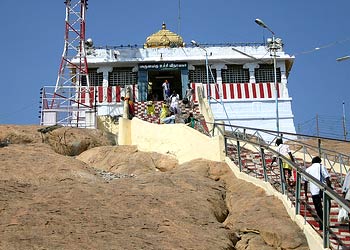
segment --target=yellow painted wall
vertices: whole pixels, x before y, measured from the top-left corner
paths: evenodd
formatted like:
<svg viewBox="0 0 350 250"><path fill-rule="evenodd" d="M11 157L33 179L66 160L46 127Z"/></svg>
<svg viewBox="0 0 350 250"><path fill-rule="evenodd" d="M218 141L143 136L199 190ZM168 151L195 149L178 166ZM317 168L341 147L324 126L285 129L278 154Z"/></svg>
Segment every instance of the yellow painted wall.
<svg viewBox="0 0 350 250"><path fill-rule="evenodd" d="M136 145L139 150L150 152L156 152L164 154L169 154L175 156L178 160L180 164L194 159L201 158L214 161L224 161L225 157L224 144L223 136L219 135L213 137L209 137L184 124L155 124L146 122L136 118L129 120L120 117L119 122L119 126L118 145Z"/></svg>

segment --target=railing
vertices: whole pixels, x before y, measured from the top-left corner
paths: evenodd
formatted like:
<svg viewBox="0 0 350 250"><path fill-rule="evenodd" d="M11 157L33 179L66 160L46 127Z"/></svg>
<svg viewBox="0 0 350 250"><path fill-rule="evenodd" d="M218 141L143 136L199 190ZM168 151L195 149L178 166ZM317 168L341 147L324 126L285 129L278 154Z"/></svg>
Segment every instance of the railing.
<svg viewBox="0 0 350 250"><path fill-rule="evenodd" d="M57 124L65 126L90 127L86 123L87 111L95 112L94 107L96 107L96 97L96 91L92 88L88 90L86 87L69 86L63 86L57 89L52 86L46 86L41 89L40 95L41 93L40 120L40 125L53 125ZM90 97L87 102L85 99L86 96Z"/></svg>
<svg viewBox="0 0 350 250"><path fill-rule="evenodd" d="M336 141L329 138L325 138L288 133L278 134L274 131L268 130L262 130L254 128L226 125L213 123L214 130L225 128L221 132L224 134L226 155L238 165L240 171L264 180L269 183L278 191L286 195L294 203L296 214L301 214L301 207L304 207L304 217L306 223L306 209L311 209L306 199L302 199L302 191L301 187L302 183L306 181L314 184L323 191L323 226L322 235L324 248L332 247L336 249L347 244L337 234L338 225L330 225L330 210L332 201L334 207L343 207L348 212L350 212L349 202L344 199L341 193L341 186L343 182L344 175L348 170L350 159L347 155L327 149L322 145L326 141ZM327 168L332 178L332 183L334 186L334 190L307 173L305 169L310 164L312 157L317 155L323 158L323 163ZM267 166L267 162L274 156L279 157L292 166L293 170L296 175L295 179L296 183L294 187L287 186L282 173L282 167L281 160L279 165L274 168ZM289 144L296 162L294 163L289 159L279 154L272 145L273 139L269 144L262 139L266 133L275 138L282 138L284 142ZM255 156L251 160L252 167L247 165L247 148L249 148L249 152L253 152ZM350 143L345 141L339 141L343 143Z"/></svg>
<svg viewBox="0 0 350 250"><path fill-rule="evenodd" d="M250 42L230 42L226 43L205 43L201 44L201 46L206 47L213 47L211 46L219 47L223 47L242 46L249 46L253 47L264 46L265 44L266 43ZM110 46L109 45L103 46L97 46L93 48L95 49L104 49L108 50L115 49L137 48L144 48L144 45L142 44L126 44L128 45L124 45Z"/></svg>
<svg viewBox="0 0 350 250"><path fill-rule="evenodd" d="M89 86L63 86L57 88L53 86L45 86L41 89L40 96L41 100L40 111L40 125L53 125L57 124L65 126L71 126L91 128L96 128L96 116L100 108L104 114L112 116L121 115L119 108L123 108L123 96L125 96L127 89L131 89L133 95L137 94L137 86L122 85L117 85L115 86Z"/></svg>

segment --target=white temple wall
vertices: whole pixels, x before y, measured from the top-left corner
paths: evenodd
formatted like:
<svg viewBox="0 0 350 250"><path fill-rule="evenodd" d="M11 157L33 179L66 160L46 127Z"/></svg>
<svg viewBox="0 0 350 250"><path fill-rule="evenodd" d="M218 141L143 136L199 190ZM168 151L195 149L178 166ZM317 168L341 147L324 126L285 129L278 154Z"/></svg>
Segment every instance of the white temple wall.
<svg viewBox="0 0 350 250"><path fill-rule="evenodd" d="M267 100L259 102L260 101L227 101L223 102L227 113L229 114L229 116L236 120L245 119L257 118L262 119L275 119L276 115L276 104L274 100L266 101ZM279 118L281 119L289 117L293 117L291 106L291 100L279 100L278 104L279 112ZM214 113L216 119L226 119L226 115L222 106L220 102L211 102L211 107Z"/></svg>
<svg viewBox="0 0 350 250"><path fill-rule="evenodd" d="M223 107L220 103L215 103L211 102L211 107L216 121L224 121L226 124L254 128L269 130L276 130L276 102L272 99L268 101L266 100L260 102L258 101L229 101L223 102L225 109ZM279 129L281 132L296 133L295 129L291 104L291 98L278 101L279 113ZM273 140L273 137L266 136L265 140Z"/></svg>
<svg viewBox="0 0 350 250"><path fill-rule="evenodd" d="M237 46L233 47L229 46L224 47L216 46L205 48L208 56L209 63L214 70L215 67L217 75L216 84L210 84L210 88L211 106L216 120L228 122L227 115L235 125L260 128L270 130L276 130L276 91L274 81L266 82L256 82L255 75L255 70L261 63L266 64L272 63L272 58L265 46ZM112 103L119 102L122 94L122 90L114 87L108 86L108 72L114 67L125 66L125 63L136 68L141 63L153 63L161 61L172 62L185 62L189 65L186 71L194 69L193 65L201 65L205 64L205 54L202 48L195 47L185 47L180 49L176 48L128 48L114 49L118 56L111 56L112 54L102 50L97 50L95 56L87 58L91 62L104 64L98 70L103 73L103 88L97 89L96 100L100 106L98 110L99 115L112 114L117 114L121 112ZM292 57L282 51L277 51L277 63L276 67L280 69L281 75L281 80L278 84L278 93L279 123L280 131L295 133L295 129L291 104L292 100L289 96L288 89L288 83L286 67L286 62L293 63L294 57ZM226 69L226 64L243 64L243 67L249 70L250 77L248 82L236 83L224 83L221 74L222 69ZM140 101L139 97L142 91L141 87L135 84L134 89L135 101ZM208 87L204 83L204 96L207 96ZM203 83L198 83L192 82L192 89ZM225 104L226 113L222 108L221 101ZM94 97L86 97L86 102ZM186 73L181 72L181 77ZM194 101L198 100L194 95ZM259 58L259 61L252 58Z"/></svg>

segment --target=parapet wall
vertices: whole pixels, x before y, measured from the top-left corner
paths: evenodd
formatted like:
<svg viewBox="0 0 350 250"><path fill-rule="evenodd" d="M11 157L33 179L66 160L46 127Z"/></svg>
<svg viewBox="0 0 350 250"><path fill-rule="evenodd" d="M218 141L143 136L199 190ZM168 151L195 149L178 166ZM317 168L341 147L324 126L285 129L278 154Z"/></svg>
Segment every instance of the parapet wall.
<svg viewBox="0 0 350 250"><path fill-rule="evenodd" d="M134 117L132 120L121 118L119 120L119 126L118 145L136 145L139 150L150 152L157 152L163 154L170 154L177 158L180 164L191 160L200 158L215 161L224 161L225 157L224 140L222 136L218 135L213 137L209 137L184 124L155 124L146 122Z"/></svg>

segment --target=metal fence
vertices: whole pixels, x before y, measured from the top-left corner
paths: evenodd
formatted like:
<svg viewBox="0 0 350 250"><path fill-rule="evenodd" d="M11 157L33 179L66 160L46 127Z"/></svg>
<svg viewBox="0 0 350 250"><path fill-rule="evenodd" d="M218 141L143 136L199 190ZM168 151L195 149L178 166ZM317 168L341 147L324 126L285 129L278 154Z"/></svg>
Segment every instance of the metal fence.
<svg viewBox="0 0 350 250"><path fill-rule="evenodd" d="M270 183L276 190L287 196L295 207L296 214L304 216L305 222L309 222L306 217L306 213L311 213L316 221L323 220L323 230L318 232L323 239L324 248L341 249L350 249L350 244L344 239L350 236L349 231L346 237L338 232L344 232L344 224L338 223L332 218L337 216L337 211L342 207L348 212L350 212L349 202L344 199L341 190L342 184L349 167L350 158L348 155L326 148L325 142L340 143L349 143L349 142L327 138L287 133L278 134L274 131L213 123L213 127L219 129L224 134L226 155L238 166L240 171ZM306 197L301 187L305 181L314 184L323 191L323 218L318 218L314 211L312 203ZM311 163L311 158L319 155L331 176L333 189L307 173L305 170ZM295 185L289 186L283 176L282 161L276 166L270 165L272 157L277 157L288 163L292 168L295 178ZM289 145L295 159L295 163L288 158L279 154L275 149L274 143L277 138L281 138L285 143ZM262 139L267 135L275 137L271 142L266 142ZM346 231L350 228L346 225Z"/></svg>

